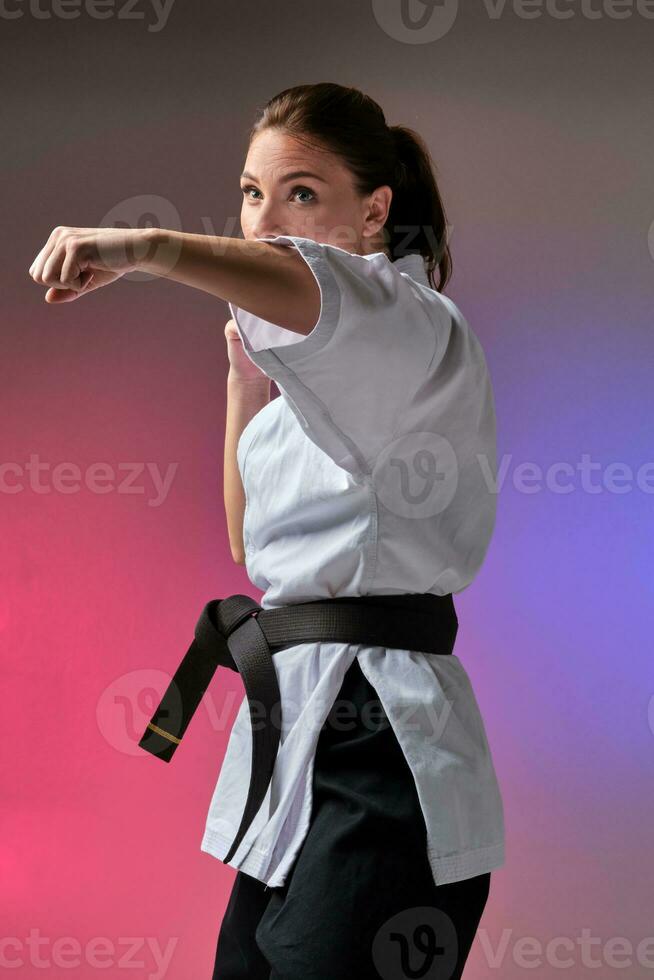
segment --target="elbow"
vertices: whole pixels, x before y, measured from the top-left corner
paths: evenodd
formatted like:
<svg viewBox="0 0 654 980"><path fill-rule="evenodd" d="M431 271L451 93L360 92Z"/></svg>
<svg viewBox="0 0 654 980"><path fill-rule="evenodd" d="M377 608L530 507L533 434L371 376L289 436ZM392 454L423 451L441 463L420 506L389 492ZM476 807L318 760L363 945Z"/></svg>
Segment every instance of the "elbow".
<svg viewBox="0 0 654 980"><path fill-rule="evenodd" d="M236 550L232 549L231 552L233 560L236 564L245 565L245 554L243 550Z"/></svg>

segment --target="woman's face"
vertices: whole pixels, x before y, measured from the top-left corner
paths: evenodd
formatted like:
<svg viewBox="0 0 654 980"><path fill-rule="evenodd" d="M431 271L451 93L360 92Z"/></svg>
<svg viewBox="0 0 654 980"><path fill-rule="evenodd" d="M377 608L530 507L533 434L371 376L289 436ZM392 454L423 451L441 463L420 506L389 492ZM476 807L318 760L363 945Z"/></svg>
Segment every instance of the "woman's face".
<svg viewBox="0 0 654 980"><path fill-rule="evenodd" d="M390 186L383 186L363 197L356 192L351 174L336 155L325 150L310 148L278 130L268 128L259 133L251 143L240 180L242 194L241 225L245 240L278 235L289 235L309 238L322 243L332 244L358 254L385 251L381 231L387 219L392 193Z"/></svg>

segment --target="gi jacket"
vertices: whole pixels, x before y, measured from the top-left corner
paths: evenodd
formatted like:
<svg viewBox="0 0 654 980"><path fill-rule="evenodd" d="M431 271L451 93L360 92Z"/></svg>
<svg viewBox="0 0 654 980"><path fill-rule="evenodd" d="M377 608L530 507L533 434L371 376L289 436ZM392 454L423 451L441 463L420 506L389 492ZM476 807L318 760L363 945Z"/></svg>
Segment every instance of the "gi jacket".
<svg viewBox="0 0 654 980"><path fill-rule="evenodd" d="M246 497L244 537L247 575L263 595L259 602L265 608L328 597L421 592L456 595L470 584L485 557L496 520L496 432L493 394L482 346L454 302L430 287L423 258L413 253L391 261L383 252L364 256L295 235L262 239L298 249L319 283L321 301L320 318L306 337L229 304L246 353L281 391L245 425L236 452ZM459 657L341 643L303 643L278 652L274 657L283 705L283 727L275 769L267 797L230 864L274 887L283 884L309 826L313 759L320 730L354 657L378 694L411 769L427 827L428 855L436 884L469 878L504 864L504 823L502 799L480 711L468 676ZM249 783L251 739L248 705L244 698L234 724L209 811L201 849L222 860L238 828Z"/></svg>

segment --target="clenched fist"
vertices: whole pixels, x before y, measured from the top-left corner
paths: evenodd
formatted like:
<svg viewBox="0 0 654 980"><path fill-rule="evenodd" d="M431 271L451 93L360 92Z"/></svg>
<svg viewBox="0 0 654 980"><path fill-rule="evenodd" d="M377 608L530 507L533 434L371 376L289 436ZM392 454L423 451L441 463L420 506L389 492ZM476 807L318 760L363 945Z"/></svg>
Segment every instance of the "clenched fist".
<svg viewBox="0 0 654 980"><path fill-rule="evenodd" d="M227 346L231 377L237 380L254 380L258 379L262 381L269 380L267 375L253 363L244 349L234 319L229 319L225 326L225 335Z"/></svg>
<svg viewBox="0 0 654 980"><path fill-rule="evenodd" d="M85 228L57 226L52 231L45 245L37 255L29 270L29 274L35 282L49 287L44 298L49 303L68 302L115 281L128 272L134 271L149 251L150 241L147 236L150 229Z"/></svg>

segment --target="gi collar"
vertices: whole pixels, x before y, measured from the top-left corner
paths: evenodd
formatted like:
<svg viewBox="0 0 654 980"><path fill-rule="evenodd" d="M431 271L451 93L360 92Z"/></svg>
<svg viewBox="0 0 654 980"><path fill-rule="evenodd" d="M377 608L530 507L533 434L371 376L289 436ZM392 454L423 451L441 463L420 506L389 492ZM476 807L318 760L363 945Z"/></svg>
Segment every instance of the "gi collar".
<svg viewBox="0 0 654 980"><path fill-rule="evenodd" d="M427 272L425 260L419 253L412 253L397 258L393 263L396 268L401 272L405 272L416 281L431 288Z"/></svg>

